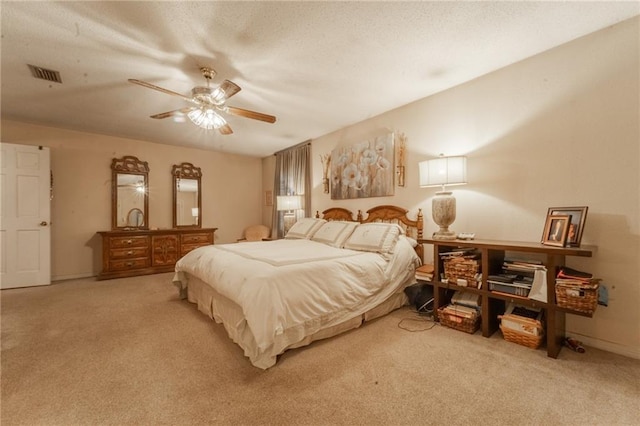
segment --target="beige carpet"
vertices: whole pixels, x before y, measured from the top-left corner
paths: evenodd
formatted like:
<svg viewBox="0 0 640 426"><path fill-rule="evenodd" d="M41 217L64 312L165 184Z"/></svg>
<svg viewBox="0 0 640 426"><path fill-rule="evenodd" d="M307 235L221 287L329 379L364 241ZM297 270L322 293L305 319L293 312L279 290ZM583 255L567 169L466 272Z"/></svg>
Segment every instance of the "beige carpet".
<svg viewBox="0 0 640 426"><path fill-rule="evenodd" d="M640 423L640 361L589 348L583 355L564 348L557 360L547 358L545 349L534 350L504 341L499 333L488 339L437 326L425 331L410 332L400 328L425 329L432 325L405 308L340 336L284 353L274 368L265 371L257 369L227 337L224 330L186 301L181 301L170 281L171 274L96 282L91 279L68 281L40 288L1 291L1 425L98 425L287 424L304 425L505 424L628 425Z"/></svg>

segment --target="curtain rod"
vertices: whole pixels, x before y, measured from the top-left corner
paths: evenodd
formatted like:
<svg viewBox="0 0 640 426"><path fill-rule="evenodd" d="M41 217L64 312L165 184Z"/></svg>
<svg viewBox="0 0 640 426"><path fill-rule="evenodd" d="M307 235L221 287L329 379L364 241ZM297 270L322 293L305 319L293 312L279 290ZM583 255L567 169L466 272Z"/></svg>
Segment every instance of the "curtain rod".
<svg viewBox="0 0 640 426"><path fill-rule="evenodd" d="M287 151L298 148L305 145L310 145L312 140L310 138L309 140L302 142L288 148L278 151L273 154L274 156Z"/></svg>

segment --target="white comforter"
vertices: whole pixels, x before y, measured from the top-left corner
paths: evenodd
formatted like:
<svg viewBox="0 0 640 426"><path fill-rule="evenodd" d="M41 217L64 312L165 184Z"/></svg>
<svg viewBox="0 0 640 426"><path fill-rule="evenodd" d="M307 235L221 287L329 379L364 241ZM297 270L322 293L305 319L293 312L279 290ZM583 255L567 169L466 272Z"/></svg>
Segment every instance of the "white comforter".
<svg viewBox="0 0 640 426"><path fill-rule="evenodd" d="M184 289L189 285L183 271L191 274L206 282L218 292L241 307L259 351L282 351L291 342L278 342L284 334L299 334L300 339L321 329L333 326L362 314L378 305L413 281L415 267L420 261L408 240L401 236L391 254L383 255L375 253L334 248L325 244L308 240L280 240L265 242L250 242L202 247L189 253L176 263L176 283Z"/></svg>

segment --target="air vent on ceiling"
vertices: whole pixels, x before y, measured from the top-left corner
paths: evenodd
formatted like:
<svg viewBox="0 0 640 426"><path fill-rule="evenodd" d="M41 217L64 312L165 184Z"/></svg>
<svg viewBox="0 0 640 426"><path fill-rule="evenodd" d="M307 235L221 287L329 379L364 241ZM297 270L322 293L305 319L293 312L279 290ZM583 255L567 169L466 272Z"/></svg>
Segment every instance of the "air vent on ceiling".
<svg viewBox="0 0 640 426"><path fill-rule="evenodd" d="M51 70L44 68L28 64L28 66L31 71L32 75L36 78L58 83L62 83L61 77L58 71Z"/></svg>

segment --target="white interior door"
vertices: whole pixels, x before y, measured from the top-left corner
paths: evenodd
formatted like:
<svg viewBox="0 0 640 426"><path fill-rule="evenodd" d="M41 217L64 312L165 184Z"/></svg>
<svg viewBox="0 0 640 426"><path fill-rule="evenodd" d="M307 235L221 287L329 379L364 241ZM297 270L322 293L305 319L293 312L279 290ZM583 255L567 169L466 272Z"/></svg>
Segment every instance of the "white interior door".
<svg viewBox="0 0 640 426"><path fill-rule="evenodd" d="M0 217L0 288L5 289L9 288L47 285L51 283L50 192L50 153L48 148L35 146L0 143L0 188L1 194Z"/></svg>

